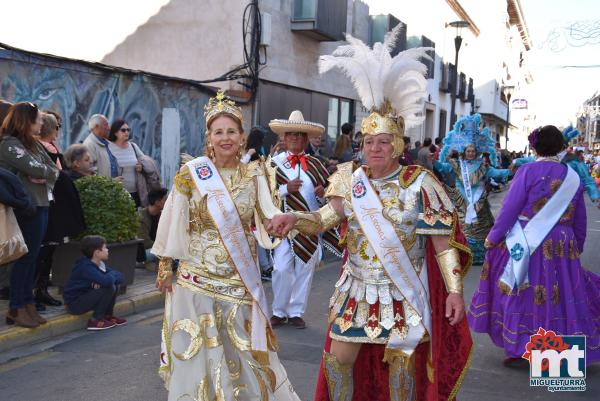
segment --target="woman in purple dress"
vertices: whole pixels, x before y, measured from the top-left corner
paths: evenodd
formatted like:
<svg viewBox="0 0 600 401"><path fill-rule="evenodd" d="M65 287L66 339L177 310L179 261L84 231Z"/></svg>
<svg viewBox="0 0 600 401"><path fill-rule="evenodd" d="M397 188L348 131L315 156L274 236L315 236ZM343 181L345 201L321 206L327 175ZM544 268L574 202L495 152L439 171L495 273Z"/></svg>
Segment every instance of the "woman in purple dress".
<svg viewBox="0 0 600 401"><path fill-rule="evenodd" d="M525 354L527 344L540 327L554 332L558 335L586 335L586 363L600 361L600 277L581 266L579 255L583 250L586 233L586 212L583 197L583 188L577 177L561 188L562 181L567 181L568 166L560 163L556 155L562 149L562 135L555 126L547 126L533 132L529 139L538 156L537 161L521 167L516 174L499 215L485 242L488 251L483 266L479 285L468 311L468 320L473 331L489 334L495 345L503 348L508 358L504 363L509 363ZM556 194L558 199L564 198L559 208L546 207L546 214L550 210L562 210L543 222L536 218L537 227L548 226L541 232L547 232L546 236L539 236L539 246L532 252L519 280L518 270L505 268L510 258L518 262L523 257L523 248L507 235L518 220L523 228ZM515 285L507 285L507 273L516 273L508 282ZM530 237L525 246L530 246L536 240ZM570 194L566 186L572 187ZM512 266L520 265L512 261Z"/></svg>

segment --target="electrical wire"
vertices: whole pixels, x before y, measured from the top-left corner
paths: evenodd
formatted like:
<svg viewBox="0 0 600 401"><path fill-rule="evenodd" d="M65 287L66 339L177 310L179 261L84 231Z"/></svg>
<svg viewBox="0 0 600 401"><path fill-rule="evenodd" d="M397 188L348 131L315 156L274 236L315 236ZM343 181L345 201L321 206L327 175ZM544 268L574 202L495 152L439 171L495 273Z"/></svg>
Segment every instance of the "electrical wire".
<svg viewBox="0 0 600 401"><path fill-rule="evenodd" d="M243 51L244 63L216 78L212 79L197 81L200 83L207 83L237 80L239 84L248 89L251 94L250 98L244 101L239 101L236 103L246 104L252 102L255 96L258 87L260 67L266 64L266 49L264 49L265 60L261 62L260 53L260 42L262 31L261 20L261 16L258 4L258 0L252 0L244 9L242 23L242 29Z"/></svg>

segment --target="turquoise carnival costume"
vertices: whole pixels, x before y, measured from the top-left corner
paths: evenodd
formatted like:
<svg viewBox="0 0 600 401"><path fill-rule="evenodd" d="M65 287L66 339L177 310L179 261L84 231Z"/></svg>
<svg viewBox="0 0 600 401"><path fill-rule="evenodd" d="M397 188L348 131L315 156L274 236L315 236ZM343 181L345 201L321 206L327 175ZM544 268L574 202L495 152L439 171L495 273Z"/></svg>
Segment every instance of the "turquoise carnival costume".
<svg viewBox="0 0 600 401"><path fill-rule="evenodd" d="M486 180L492 178L496 181L505 182L511 173L509 169L501 169L495 168L497 157L495 147L495 142L491 137L488 128L480 129L481 116L477 114L460 118L455 124L444 140L444 145L440 152L439 161L434 162L434 169L442 174L453 174L456 179L455 187L446 186L447 191L459 214L463 230L473 253L473 264L482 264L485 254L484 241L494 222L489 203L487 199ZM448 158L454 150L462 154L468 145L474 145L477 154L474 160L468 160L463 156L459 159ZM482 154L488 152L490 165L483 159Z"/></svg>
<svg viewBox="0 0 600 401"><path fill-rule="evenodd" d="M579 176L584 187L590 198L593 202L597 202L600 198L600 192L595 181L591 176L585 163L580 160L574 155L568 154L566 150L557 155L563 164L566 164L574 170ZM568 127L563 130L563 138L566 146L568 142L582 133L573 127ZM517 168L525 164L536 161L536 157L522 157L514 160L513 163Z"/></svg>

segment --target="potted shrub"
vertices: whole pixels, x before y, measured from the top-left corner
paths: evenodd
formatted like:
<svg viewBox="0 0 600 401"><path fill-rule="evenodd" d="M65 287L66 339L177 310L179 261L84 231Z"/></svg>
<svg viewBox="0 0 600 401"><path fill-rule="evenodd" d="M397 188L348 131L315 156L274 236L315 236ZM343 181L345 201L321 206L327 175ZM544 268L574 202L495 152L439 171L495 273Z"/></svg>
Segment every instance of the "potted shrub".
<svg viewBox="0 0 600 401"><path fill-rule="evenodd" d="M86 224L86 229L82 236L89 235L100 235L106 238L109 250L109 266L123 273L125 280L124 285L128 285L133 283L138 243L142 242L137 237L139 222L134 202L121 183L111 178L99 176L88 176L75 180L75 185L78 189ZM53 260L53 271L52 280L54 284L61 287L65 285L76 260L81 257L79 242L75 240L61 245L57 248Z"/></svg>

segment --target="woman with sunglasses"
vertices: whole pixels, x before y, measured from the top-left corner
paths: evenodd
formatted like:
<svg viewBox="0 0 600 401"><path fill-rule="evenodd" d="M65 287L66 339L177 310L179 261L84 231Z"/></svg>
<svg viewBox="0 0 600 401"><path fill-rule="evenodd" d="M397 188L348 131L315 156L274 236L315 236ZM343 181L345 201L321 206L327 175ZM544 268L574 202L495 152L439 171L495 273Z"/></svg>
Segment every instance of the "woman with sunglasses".
<svg viewBox="0 0 600 401"><path fill-rule="evenodd" d="M48 155L43 146L34 137L40 133L42 122L42 114L34 104L27 102L22 102L12 106L2 124L0 143L0 167L8 169L19 177L36 205L35 212L31 215L26 215L22 213L15 213L29 252L16 261L12 270L10 282L10 298L9 309L6 319L7 324L16 324L23 327L34 328L47 321L36 312L33 297L33 290L36 268L36 259L46 231L49 202L53 199L52 190L57 179L59 171L56 165Z"/></svg>
<svg viewBox="0 0 600 401"><path fill-rule="evenodd" d="M111 126L108 140L110 141L109 145L109 149L117 160L119 168L119 174L122 178L125 189L129 192L137 207L141 207L141 199L136 180L136 173L142 173L142 166L137 157L144 155L137 145L130 141L131 130L126 121L122 119L117 119Z"/></svg>

